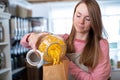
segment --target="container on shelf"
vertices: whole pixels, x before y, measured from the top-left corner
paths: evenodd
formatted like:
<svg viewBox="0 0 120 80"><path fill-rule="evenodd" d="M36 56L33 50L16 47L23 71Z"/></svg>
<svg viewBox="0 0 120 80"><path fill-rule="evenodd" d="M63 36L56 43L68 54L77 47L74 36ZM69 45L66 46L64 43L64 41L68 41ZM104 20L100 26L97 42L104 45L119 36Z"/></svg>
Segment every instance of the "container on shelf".
<svg viewBox="0 0 120 80"><path fill-rule="evenodd" d="M0 21L0 42L3 42L4 40L4 29L2 23Z"/></svg>
<svg viewBox="0 0 120 80"><path fill-rule="evenodd" d="M4 12L5 8L5 4L2 2L0 2L0 12Z"/></svg>
<svg viewBox="0 0 120 80"><path fill-rule="evenodd" d="M0 51L0 69L6 68L5 67L5 55L1 49Z"/></svg>

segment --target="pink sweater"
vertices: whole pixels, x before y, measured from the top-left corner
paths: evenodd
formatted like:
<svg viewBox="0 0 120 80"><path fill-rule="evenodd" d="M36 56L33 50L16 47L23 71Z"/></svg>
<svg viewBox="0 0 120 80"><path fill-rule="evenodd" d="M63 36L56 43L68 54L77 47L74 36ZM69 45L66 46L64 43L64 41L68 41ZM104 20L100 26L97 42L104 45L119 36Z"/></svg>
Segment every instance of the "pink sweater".
<svg viewBox="0 0 120 80"><path fill-rule="evenodd" d="M91 71L90 69L89 72L87 72L76 66L71 60L70 65L69 67L70 67L69 71L70 69L70 74L72 74L75 78L75 80L107 80L110 76L111 68L109 54L109 46L107 40L100 40L100 45L102 52L102 58L100 59L98 64L95 69ZM85 41L80 40L76 39L74 43L75 48L76 52L76 53L81 52L85 45ZM29 34L26 35L22 38L20 43L25 47L30 48L29 44L26 40ZM68 37L68 35L63 35L65 36L61 36L64 38Z"/></svg>

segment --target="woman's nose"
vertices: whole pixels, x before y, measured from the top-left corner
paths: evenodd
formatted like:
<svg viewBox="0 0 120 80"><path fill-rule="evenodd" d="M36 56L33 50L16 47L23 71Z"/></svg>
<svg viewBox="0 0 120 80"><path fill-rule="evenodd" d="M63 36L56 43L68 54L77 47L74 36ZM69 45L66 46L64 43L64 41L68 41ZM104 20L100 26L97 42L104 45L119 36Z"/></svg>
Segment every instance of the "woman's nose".
<svg viewBox="0 0 120 80"><path fill-rule="evenodd" d="M83 24L84 24L85 21L84 18L81 17L80 19L80 23Z"/></svg>

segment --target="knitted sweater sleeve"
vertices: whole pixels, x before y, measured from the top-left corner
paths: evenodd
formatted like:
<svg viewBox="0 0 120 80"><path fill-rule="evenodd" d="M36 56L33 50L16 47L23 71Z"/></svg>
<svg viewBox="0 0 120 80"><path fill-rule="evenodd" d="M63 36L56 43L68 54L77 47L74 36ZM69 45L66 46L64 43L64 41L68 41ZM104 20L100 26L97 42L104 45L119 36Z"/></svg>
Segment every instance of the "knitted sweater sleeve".
<svg viewBox="0 0 120 80"><path fill-rule="evenodd" d="M29 33L25 35L24 35L20 41L20 44L25 47L27 48L31 48L29 45L28 38L30 35L30 33Z"/></svg>

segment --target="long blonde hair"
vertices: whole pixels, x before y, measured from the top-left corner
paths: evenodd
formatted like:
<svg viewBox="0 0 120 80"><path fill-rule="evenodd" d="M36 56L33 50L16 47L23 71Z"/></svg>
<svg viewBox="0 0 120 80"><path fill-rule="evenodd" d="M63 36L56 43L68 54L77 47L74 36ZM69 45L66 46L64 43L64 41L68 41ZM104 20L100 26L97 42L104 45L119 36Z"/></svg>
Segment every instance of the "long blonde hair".
<svg viewBox="0 0 120 80"><path fill-rule="evenodd" d="M103 24L102 25L101 13L100 8L97 2L95 1L97 0L81 0L75 7L73 16L73 18L76 11L76 7L77 8L79 4L84 3L85 3L88 9L90 20L91 24L91 28L88 35L87 40L87 42L85 46L83 51L82 52L80 60L80 63L82 63L87 66L91 68L94 68L97 64L99 59L100 51L100 46L99 42L102 38ZM72 29L70 34L66 41L67 41L67 53L71 53L75 52L75 49L73 44L74 42L76 30L75 31L74 25L72 25Z"/></svg>

